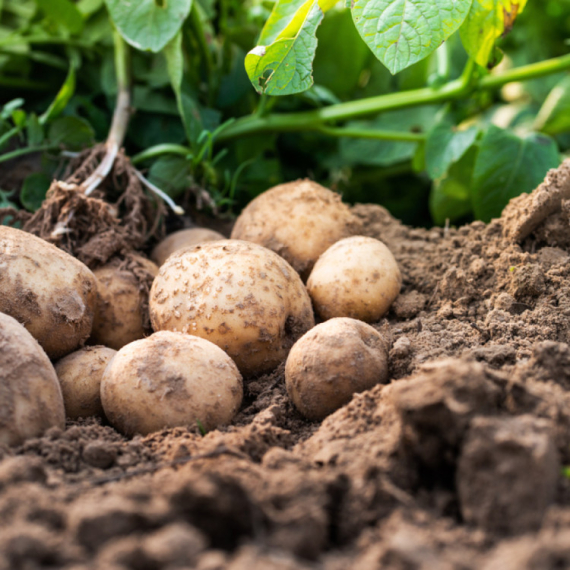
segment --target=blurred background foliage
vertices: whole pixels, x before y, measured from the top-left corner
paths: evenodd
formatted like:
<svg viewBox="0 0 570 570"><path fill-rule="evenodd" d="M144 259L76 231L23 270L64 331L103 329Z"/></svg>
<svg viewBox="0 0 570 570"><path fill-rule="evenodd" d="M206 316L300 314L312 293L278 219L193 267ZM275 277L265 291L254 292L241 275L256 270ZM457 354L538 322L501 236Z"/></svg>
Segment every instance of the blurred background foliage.
<svg viewBox="0 0 570 570"><path fill-rule="evenodd" d="M393 77L360 39L344 2L327 14L317 33L319 43L314 66L314 86L303 94L261 98L252 88L244 69L245 54L252 49L274 4L269 0L194 0L193 10L182 26L182 48L184 53L183 106L189 124L183 125L163 54L131 50L132 96L133 111L124 150L154 183L181 202L195 198L197 189L207 189L220 211L236 213L257 194L278 183L306 176L342 193L345 201L380 203L406 223L419 226L461 222L498 215L506 200L520 191L532 189L570 148L570 74L563 72L520 83L510 83L498 90L476 91L464 99L437 106L418 106L344 124L349 128L390 130L426 134L427 142L386 141L332 137L320 132L263 133L242 138L216 140L227 122L246 115L303 111L337 103L440 84L461 75L468 58L456 33L438 52ZM67 157L107 137L116 97L112 26L103 0L0 0L0 205L14 204L32 210L39 206L51 178L61 173ZM500 41L499 71L568 54L570 33L570 0L530 0L510 34ZM161 154L159 144L181 145L189 151ZM451 157L442 158L442 150L456 134Z"/></svg>

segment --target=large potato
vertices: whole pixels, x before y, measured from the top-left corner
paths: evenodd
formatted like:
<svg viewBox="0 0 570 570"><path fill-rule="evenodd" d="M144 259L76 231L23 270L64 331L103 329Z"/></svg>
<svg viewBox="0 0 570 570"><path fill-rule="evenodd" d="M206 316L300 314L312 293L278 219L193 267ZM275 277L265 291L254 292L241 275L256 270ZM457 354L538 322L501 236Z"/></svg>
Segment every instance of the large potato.
<svg viewBox="0 0 570 570"><path fill-rule="evenodd" d="M350 211L349 207L343 204L339 195L310 180L300 180L279 185L258 196L244 209L238 218L231 234L232 239L238 239L257 243L274 251L286 259L305 281L316 261L326 249L339 240L359 232L360 222Z"/></svg>
<svg viewBox="0 0 570 570"><path fill-rule="evenodd" d="M299 276L286 261L273 252L256 244L233 240L224 240L203 244L174 253L161 268L152 286L150 298L150 315L154 329L178 331L202 337L213 342L229 354L244 375L257 375L273 369L284 359L293 343L315 324L309 297Z"/></svg>
<svg viewBox="0 0 570 570"><path fill-rule="evenodd" d="M385 383L388 378L388 357L386 343L381 334L369 325L357 320L348 318L335 318L316 326L302 337L291 349L286 364L285 373L287 392L295 407L306 417L313 420L320 420L350 401L354 393L361 392L379 383Z"/></svg>
<svg viewBox="0 0 570 570"><path fill-rule="evenodd" d="M25 232L5 226L0 226L0 311L10 315L20 322L38 341L51 359L56 359L77 349L90 336L96 300L96 281L94 275L83 263L43 240Z"/></svg>
<svg viewBox="0 0 570 570"><path fill-rule="evenodd" d="M53 366L45 353L38 343L26 329L13 318L0 312L0 444L12 446L23 443L26 439L41 436L49 427L65 428L65 413L61 389Z"/></svg>
<svg viewBox="0 0 570 570"><path fill-rule="evenodd" d="M205 228L191 228L175 232L169 235L158 244L153 250L151 254L151 259L160 267L171 254L178 250L205 242L220 240L225 238L221 233Z"/></svg>
<svg viewBox="0 0 570 570"><path fill-rule="evenodd" d="M319 259L315 265L307 282L307 287L317 314L323 319L329 319L335 317L349 317L368 322L375 322L379 320L399 294L402 282L401 274L396 261L388 248L381 241L368 237L354 236L339 241L328 249Z"/></svg>
<svg viewBox="0 0 570 570"><path fill-rule="evenodd" d="M96 346L94 347L85 347L68 355L57 362L55 366L55 370L61 386L67 416L72 419L77 419L81 417L97 416L102 417L103 413L100 394L100 387L103 374L107 365L117 352L105 346Z"/></svg>
<svg viewBox="0 0 570 570"><path fill-rule="evenodd" d="M226 353L212 343L194 336L162 330L145 339L133 342L120 350L109 364L104 373L101 386L101 395L104 411L112 425L125 434L147 434L164 428L188 425L195 426L199 420L207 431L231 421L240 406L243 394L242 378L236 366Z"/></svg>
<svg viewBox="0 0 570 570"><path fill-rule="evenodd" d="M98 292L97 304L90 343L99 344L118 350L129 343L142 338L151 332L148 314L148 291L153 279L158 272L158 268L153 262L137 255L134 258L121 264L116 261L94 270Z"/></svg>

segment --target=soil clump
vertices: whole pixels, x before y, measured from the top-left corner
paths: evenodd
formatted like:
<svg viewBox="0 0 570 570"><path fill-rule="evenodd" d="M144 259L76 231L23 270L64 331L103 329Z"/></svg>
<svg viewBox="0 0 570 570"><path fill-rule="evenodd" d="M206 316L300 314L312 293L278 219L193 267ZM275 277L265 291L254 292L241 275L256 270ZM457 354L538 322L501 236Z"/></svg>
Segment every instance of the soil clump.
<svg viewBox="0 0 570 570"><path fill-rule="evenodd" d="M167 570L195 568L200 570L385 569L395 570L556 569L570 566L570 480L561 466L570 465L570 237L570 176L567 162L532 194L512 200L501 219L450 229L416 229L404 226L378 205L356 205L351 210L363 222L364 234L384 241L397 259L403 278L402 293L385 318L374 325L390 342L390 382L362 393L321 422L308 422L297 413L286 395L283 364L270 374L246 380L243 408L230 426L202 435L197 427L176 428L129 440L98 420L69 421L65 431L56 429L15 449L0 448L0 570L52 568L75 570Z"/></svg>

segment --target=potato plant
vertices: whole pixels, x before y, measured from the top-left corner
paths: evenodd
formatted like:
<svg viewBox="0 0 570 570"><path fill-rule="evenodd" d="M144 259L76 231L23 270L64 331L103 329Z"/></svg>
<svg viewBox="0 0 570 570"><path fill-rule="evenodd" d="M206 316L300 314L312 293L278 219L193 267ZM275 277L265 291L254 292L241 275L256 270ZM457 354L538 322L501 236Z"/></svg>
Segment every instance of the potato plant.
<svg viewBox="0 0 570 570"><path fill-rule="evenodd" d="M473 217L484 220L497 216L510 197L533 188L569 147L567 111L570 85L563 72L570 68L565 41L568 3L551 0L361 0L348 3L325 0L185 0L122 2L115 0L4 0L0 7L0 137L0 163L42 152L42 169L13 184L0 180L0 204L36 210L63 159L105 137L115 114L105 165L109 167L122 144L150 185L179 200L204 202L216 210L239 209L267 187L308 175L343 192L348 200L380 202L408 222L444 224Z"/></svg>

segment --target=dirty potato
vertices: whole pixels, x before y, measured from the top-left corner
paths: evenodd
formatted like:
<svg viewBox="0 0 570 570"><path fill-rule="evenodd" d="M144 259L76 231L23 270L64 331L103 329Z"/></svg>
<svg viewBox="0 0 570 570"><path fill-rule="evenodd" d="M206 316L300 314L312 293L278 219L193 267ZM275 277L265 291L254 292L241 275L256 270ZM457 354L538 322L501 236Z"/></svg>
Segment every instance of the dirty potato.
<svg viewBox="0 0 570 570"><path fill-rule="evenodd" d="M205 228L191 228L178 231L171 234L164 239L152 250L151 259L160 267L171 254L178 250L205 242L220 240L225 238L221 233Z"/></svg>
<svg viewBox="0 0 570 570"><path fill-rule="evenodd" d="M295 406L307 419L320 420L350 401L354 393L361 392L370 388L379 383L386 383L388 376L388 358L386 342L380 333L368 324L349 318L335 318L316 326L302 337L292 348L287 359L285 373L287 393Z"/></svg>
<svg viewBox="0 0 570 570"><path fill-rule="evenodd" d="M77 419L81 417L97 416L102 417L103 413L100 394L100 387L103 373L107 365L117 352L105 346L84 347L68 355L57 362L55 366L55 370L61 386L67 416L72 419Z"/></svg>
<svg viewBox="0 0 570 570"><path fill-rule="evenodd" d="M91 332L96 301L96 279L90 270L81 262L47 242L26 232L5 226L0 226L0 311L12 316L24 326L40 344L51 359L57 359L77 349L89 336Z"/></svg>
<svg viewBox="0 0 570 570"><path fill-rule="evenodd" d="M61 391L54 368L44 351L30 333L18 322L10 316L0 313L0 444L11 446L23 443L26 439L41 436L49 427L65 428L65 416L64 405Z"/></svg>
<svg viewBox="0 0 570 570"><path fill-rule="evenodd" d="M97 281L98 297L92 334L90 339L90 343L103 345L118 350L129 343L142 338L152 332L148 316L148 292L153 279L158 272L158 267L152 262L140 256L135 256L131 259L120 262L114 261L93 271Z"/></svg>
<svg viewBox="0 0 570 570"><path fill-rule="evenodd" d="M126 435L147 434L166 428L186 425L195 426L199 421L207 431L230 422L240 406L243 393L242 378L232 359L214 344L198 337L169 331L162 331L123 347L105 369L101 385L101 397L105 414L113 426Z"/></svg>
<svg viewBox="0 0 570 570"><path fill-rule="evenodd" d="M396 261L388 248L380 241L369 237L353 236L339 241L328 249L319 259L315 265L307 282L307 287L317 314L323 319L329 319L335 317L350 317L371 323L379 320L387 311L392 303L398 296L402 282L401 274Z"/></svg>
<svg viewBox="0 0 570 570"><path fill-rule="evenodd" d="M224 240L200 245L174 253L161 268L152 286L150 298L150 314L154 329L180 331L210 340L224 350L233 358L241 372L247 376L261 374L274 368L284 359L293 343L315 324L309 297L299 276L286 261L273 252L256 244L235 240Z"/></svg>
<svg viewBox="0 0 570 570"><path fill-rule="evenodd" d="M286 259L305 281L315 262L324 251L337 241L359 232L360 222L350 211L349 207L343 204L339 195L310 180L298 180L290 183L278 185L255 198L242 212L238 218L231 234L232 239L238 239L257 243L274 251Z"/></svg>

